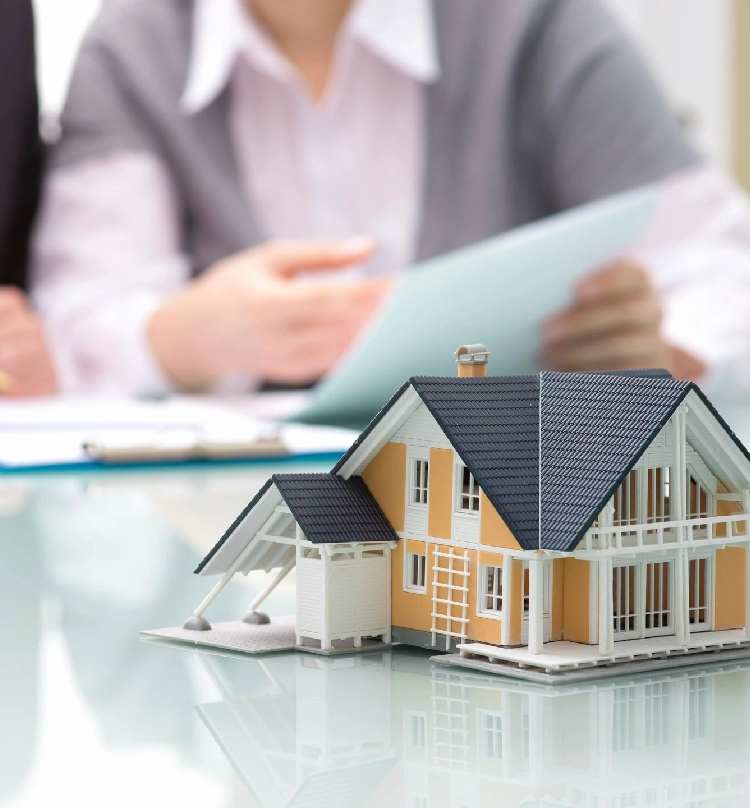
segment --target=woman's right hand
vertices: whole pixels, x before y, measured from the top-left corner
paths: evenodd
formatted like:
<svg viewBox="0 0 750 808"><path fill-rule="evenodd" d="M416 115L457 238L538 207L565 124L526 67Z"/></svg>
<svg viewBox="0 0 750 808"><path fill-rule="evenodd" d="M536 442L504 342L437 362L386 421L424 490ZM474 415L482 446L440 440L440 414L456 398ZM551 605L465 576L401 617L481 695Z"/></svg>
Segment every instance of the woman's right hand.
<svg viewBox="0 0 750 808"><path fill-rule="evenodd" d="M364 262L374 250L372 241L358 238L339 241L272 241L222 260L194 282L164 302L149 321L149 341L158 363L177 388L202 391L229 374L239 373L276 382L293 384L313 381L329 370L341 357L384 298L391 283L387 278L369 279L338 278L330 272ZM327 271L325 278L299 276Z"/></svg>

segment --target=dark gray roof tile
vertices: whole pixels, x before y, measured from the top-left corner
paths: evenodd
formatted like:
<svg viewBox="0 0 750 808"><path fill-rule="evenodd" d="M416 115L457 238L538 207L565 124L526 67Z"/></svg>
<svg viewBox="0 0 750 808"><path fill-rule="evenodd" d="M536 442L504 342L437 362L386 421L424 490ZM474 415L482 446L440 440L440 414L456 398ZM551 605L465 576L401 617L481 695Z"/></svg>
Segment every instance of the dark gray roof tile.
<svg viewBox="0 0 750 808"><path fill-rule="evenodd" d="M272 479L305 535L313 543L388 541L398 541L397 535L360 477L342 478L332 473L314 474L274 474Z"/></svg>

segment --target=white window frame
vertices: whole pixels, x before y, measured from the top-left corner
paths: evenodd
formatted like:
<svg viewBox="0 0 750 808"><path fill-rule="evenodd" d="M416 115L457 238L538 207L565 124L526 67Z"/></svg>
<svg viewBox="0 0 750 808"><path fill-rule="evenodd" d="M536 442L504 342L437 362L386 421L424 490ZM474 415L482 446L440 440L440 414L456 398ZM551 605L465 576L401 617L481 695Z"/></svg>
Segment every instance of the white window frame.
<svg viewBox="0 0 750 808"><path fill-rule="evenodd" d="M482 757L486 760L502 760L504 755L504 738L503 713L481 709L477 712L478 726L478 736Z"/></svg>
<svg viewBox="0 0 750 808"><path fill-rule="evenodd" d="M427 551L425 547L425 553L419 553L413 552L407 549L404 553L403 587L404 591L422 594L426 593ZM422 559L422 578L424 582L422 585L414 584L412 580L413 563L412 560L415 556Z"/></svg>
<svg viewBox="0 0 750 808"><path fill-rule="evenodd" d="M477 616L500 620L502 617L503 606L502 577L502 567L495 564L484 565L484 564L480 566L480 573L477 577L477 591L476 610ZM498 609L488 609L485 605L485 599L489 597L499 601L500 605ZM488 592L488 579L490 570L494 570L493 593Z"/></svg>
<svg viewBox="0 0 750 808"><path fill-rule="evenodd" d="M612 501L614 506L613 526L618 527L636 524L642 521L641 517L640 486L640 478L641 470L636 468L631 470L614 492Z"/></svg>
<svg viewBox="0 0 750 808"><path fill-rule="evenodd" d="M676 558L670 555L633 560L631 559L613 562L612 595L613 599L612 620L612 628L615 641L634 639L644 639L656 636L675 635L675 572ZM667 609L668 625L646 628L647 602L647 578L649 574L648 565L668 563L669 575L668 583L669 600ZM628 591L631 596L628 577L618 571L630 567L634 567L634 619L633 628L618 629L617 621L621 619L615 612L614 603L618 593L618 575L621 576L619 585L628 584Z"/></svg>
<svg viewBox="0 0 750 808"><path fill-rule="evenodd" d="M675 584L675 560L671 558L656 558L642 561L643 593L643 636L646 637L670 635L675 633L675 622L674 618L675 598L674 588ZM663 594L661 580L657 586L657 578L653 570L649 571L649 565L667 564L668 576L668 588L669 600L666 610L662 609L647 610L646 598L650 579L652 590L652 597L655 590L659 591L660 598ZM657 615L661 615L666 612L668 619L667 625L653 626L653 618ZM652 617L652 627L646 627L646 619L649 613Z"/></svg>
<svg viewBox="0 0 750 808"><path fill-rule="evenodd" d="M405 728L405 736L410 750L426 751L428 745L427 740L427 714L422 711L409 710L405 712L404 718Z"/></svg>
<svg viewBox="0 0 750 808"><path fill-rule="evenodd" d="M643 470L645 479L643 484L645 488L646 499L644 508L645 522L649 524L656 524L671 520L674 509L671 495L672 491L672 468L669 463L655 466L650 465ZM657 472L661 472L661 482L657 487ZM649 516L649 509L652 514Z"/></svg>
<svg viewBox="0 0 750 808"><path fill-rule="evenodd" d="M613 601L612 616L612 624L613 636L616 641L636 638L640 636L639 613L639 589L640 583L639 562L627 561L613 563L612 597ZM627 600L633 604L632 614L633 628L628 627L631 616L630 610L625 614L621 614L615 608L615 603L620 603L623 589L627 592ZM630 577L627 571L630 567L634 567L632 593L630 586ZM623 619L628 622L623 624Z"/></svg>
<svg viewBox="0 0 750 808"><path fill-rule="evenodd" d="M481 508L481 489L474 476L468 469L463 462L459 460L455 465L454 474L454 513L459 516L476 518L480 518ZM476 497L477 509L464 509L461 505L463 496L463 474L465 469L470 474L470 485L469 492L470 504Z"/></svg>
<svg viewBox="0 0 750 808"><path fill-rule="evenodd" d="M409 457L410 462L409 487L407 501L410 507L426 509L429 503L429 457L421 456L414 454ZM420 470L424 476L425 470L427 479L426 484L424 482L424 477L420 478L420 486L417 485L417 478ZM424 499L414 499L418 490Z"/></svg>
<svg viewBox="0 0 750 808"><path fill-rule="evenodd" d="M715 569L714 554L710 552L691 555L688 558L687 572L688 576L688 628L691 633L698 633L713 630L714 611L713 607L714 601ZM706 579L705 590L706 604L704 608L706 619L699 623L690 622L690 618L693 612L700 610L700 606L690 607L690 585L694 582L693 577L697 566L691 570L691 564L706 561Z"/></svg>

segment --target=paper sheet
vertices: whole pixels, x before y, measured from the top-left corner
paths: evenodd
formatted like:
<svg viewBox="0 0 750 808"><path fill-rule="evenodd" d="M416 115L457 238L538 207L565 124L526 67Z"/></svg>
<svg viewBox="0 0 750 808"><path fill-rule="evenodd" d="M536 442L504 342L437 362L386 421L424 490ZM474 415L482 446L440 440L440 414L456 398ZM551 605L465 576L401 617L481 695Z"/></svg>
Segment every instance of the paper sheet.
<svg viewBox="0 0 750 808"><path fill-rule="evenodd" d="M271 403L263 396L243 396L226 400L203 397L177 397L160 401L142 401L118 397L62 397L37 400L0 401L0 469L50 468L91 463L82 448L85 441L121 448L142 445L164 447L188 445L198 437L213 444L230 446L278 434L292 456L337 454L346 450L356 438L356 433L349 430L278 422L267 418L270 411L292 411L299 406L299 397L293 397L288 406L276 396Z"/></svg>
<svg viewBox="0 0 750 808"><path fill-rule="evenodd" d="M576 279L623 252L634 241L655 208L659 190L651 186L566 212L417 266L401 275L387 305L336 371L319 385L309 403L298 417L310 423L366 423L405 380L414 375L455 375L453 352L461 344L483 342L491 351L489 372L495 375L534 372L537 368L538 331L541 319L568 303Z"/></svg>

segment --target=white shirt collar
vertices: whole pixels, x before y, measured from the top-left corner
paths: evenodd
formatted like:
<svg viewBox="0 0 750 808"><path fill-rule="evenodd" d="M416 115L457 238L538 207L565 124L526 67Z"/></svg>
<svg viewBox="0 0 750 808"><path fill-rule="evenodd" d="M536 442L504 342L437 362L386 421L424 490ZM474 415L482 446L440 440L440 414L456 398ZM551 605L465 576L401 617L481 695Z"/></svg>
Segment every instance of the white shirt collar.
<svg viewBox="0 0 750 808"><path fill-rule="evenodd" d="M281 78L289 78L292 69L267 35L249 18L242 0L194 0L192 44L186 81L180 101L182 109L189 114L194 114L210 104L229 83L237 60L244 53L258 69ZM408 76L425 83L435 81L440 74L435 38L431 0L356 0L342 35L353 37Z"/></svg>

